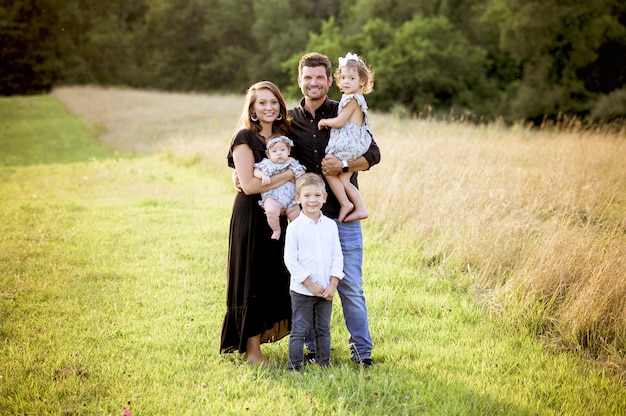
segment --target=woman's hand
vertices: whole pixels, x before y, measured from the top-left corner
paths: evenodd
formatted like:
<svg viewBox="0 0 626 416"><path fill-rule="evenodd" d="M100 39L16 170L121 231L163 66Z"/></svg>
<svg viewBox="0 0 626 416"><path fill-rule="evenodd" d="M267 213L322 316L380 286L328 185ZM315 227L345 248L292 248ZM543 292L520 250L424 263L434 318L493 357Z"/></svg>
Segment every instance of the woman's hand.
<svg viewBox="0 0 626 416"><path fill-rule="evenodd" d="M235 189L238 192L242 192L241 184L240 184L236 169L235 171L234 169L232 173L232 178Z"/></svg>

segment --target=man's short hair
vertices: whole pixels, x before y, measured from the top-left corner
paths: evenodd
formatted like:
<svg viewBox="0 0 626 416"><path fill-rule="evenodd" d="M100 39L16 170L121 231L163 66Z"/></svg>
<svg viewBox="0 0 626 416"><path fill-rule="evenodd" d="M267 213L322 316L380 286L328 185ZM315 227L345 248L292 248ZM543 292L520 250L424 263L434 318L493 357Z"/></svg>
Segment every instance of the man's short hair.
<svg viewBox="0 0 626 416"><path fill-rule="evenodd" d="M304 55L300 59L298 67L299 75L302 75L302 67L312 67L325 66L327 78L331 76L331 63L329 59L326 55L319 53L315 52L311 52Z"/></svg>

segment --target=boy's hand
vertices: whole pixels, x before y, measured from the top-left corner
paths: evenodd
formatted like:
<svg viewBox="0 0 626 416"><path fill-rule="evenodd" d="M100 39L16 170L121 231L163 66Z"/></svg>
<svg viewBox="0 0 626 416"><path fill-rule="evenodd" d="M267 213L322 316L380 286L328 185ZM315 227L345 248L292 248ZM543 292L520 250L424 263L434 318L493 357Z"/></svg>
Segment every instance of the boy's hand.
<svg viewBox="0 0 626 416"><path fill-rule="evenodd" d="M314 283L312 286L312 290L310 289L309 289L313 295L317 296L318 297L323 297L324 291L325 291L324 287L318 284Z"/></svg>
<svg viewBox="0 0 626 416"><path fill-rule="evenodd" d="M308 278L303 282L303 285L315 296L319 297L323 297L324 289L325 291L324 287L318 284L313 282Z"/></svg>
<svg viewBox="0 0 626 416"><path fill-rule="evenodd" d="M338 279L335 277L331 277L331 281L329 285L325 288L321 297L322 297L327 300L332 300L336 292L336 288L338 283Z"/></svg>
<svg viewBox="0 0 626 416"><path fill-rule="evenodd" d="M322 297L327 300L331 300L333 299L336 292L336 287L331 287L331 285L330 285L326 288L325 288L323 292L321 297Z"/></svg>

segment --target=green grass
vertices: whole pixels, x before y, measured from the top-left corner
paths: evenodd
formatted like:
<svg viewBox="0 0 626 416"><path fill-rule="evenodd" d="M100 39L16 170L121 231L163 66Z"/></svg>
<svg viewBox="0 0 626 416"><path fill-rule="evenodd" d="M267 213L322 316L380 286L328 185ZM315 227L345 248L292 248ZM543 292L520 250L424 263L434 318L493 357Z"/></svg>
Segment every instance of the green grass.
<svg viewBox="0 0 626 416"><path fill-rule="evenodd" d="M117 414L127 407L136 415L274 415L416 415L589 415L626 414L626 390L619 380L591 361L572 353L551 352L534 339L496 320L474 301L464 268L438 262L418 247L402 244L402 236L383 238L365 221L365 281L377 366L369 371L359 370L350 363L339 300L334 304L332 369L308 368L301 378L286 372L288 339L262 347L273 364L270 369L246 365L237 355L218 355L221 322L225 309L227 231L233 192L229 177L206 165L181 163L168 153L146 157L121 157L99 147L82 124L68 113L51 97L0 98L3 130L0 145L0 222L0 414Z"/></svg>
<svg viewBox="0 0 626 416"><path fill-rule="evenodd" d="M44 96L18 97L0 101L0 165L15 165L77 162L105 156L108 152L89 138L85 126L77 119L71 118L63 105L57 101Z"/></svg>

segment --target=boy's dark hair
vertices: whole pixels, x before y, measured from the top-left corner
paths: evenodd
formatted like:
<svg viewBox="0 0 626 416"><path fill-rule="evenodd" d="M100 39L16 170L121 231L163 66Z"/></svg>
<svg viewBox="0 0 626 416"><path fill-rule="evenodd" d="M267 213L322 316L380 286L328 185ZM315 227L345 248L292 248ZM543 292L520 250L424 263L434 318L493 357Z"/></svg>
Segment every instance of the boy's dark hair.
<svg viewBox="0 0 626 416"><path fill-rule="evenodd" d="M296 194L299 195L303 186L315 185L319 186L322 190L325 195L326 189L324 180L319 174L313 173L306 173L296 180Z"/></svg>

